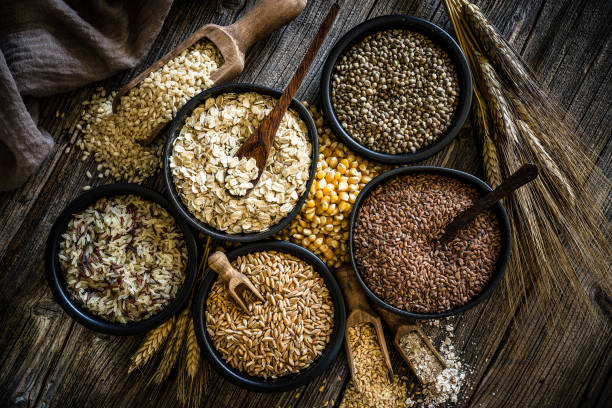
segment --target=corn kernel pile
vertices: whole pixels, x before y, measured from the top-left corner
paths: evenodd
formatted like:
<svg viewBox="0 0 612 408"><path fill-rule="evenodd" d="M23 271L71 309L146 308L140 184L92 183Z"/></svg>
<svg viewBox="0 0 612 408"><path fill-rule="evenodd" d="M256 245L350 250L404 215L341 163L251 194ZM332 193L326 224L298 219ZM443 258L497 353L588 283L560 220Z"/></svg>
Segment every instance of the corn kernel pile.
<svg viewBox="0 0 612 408"><path fill-rule="evenodd" d="M277 234L278 238L291 241L308 249L317 255L330 267L337 267L349 259L348 252L348 232L349 216L353 205L360 191L370 180L390 167L373 163L355 155L346 147L335 139L330 128L324 123L322 113L311 104L309 110L315 121L319 137L319 155L316 174L307 199L300 212L290 225Z"/></svg>

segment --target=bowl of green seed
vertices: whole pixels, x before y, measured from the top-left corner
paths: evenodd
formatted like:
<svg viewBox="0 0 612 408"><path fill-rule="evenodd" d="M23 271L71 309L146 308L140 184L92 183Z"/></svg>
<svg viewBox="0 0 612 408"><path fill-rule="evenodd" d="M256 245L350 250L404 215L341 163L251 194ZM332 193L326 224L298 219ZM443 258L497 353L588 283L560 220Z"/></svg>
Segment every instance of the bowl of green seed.
<svg viewBox="0 0 612 408"><path fill-rule="evenodd" d="M328 56L323 69L321 87L323 110L334 133L354 152L375 161L392 164L406 164L420 161L438 152L451 142L461 129L469 113L472 95L472 81L468 64L460 48L450 35L433 23L416 17L404 15L391 15L371 19L353 28L336 43Z"/></svg>

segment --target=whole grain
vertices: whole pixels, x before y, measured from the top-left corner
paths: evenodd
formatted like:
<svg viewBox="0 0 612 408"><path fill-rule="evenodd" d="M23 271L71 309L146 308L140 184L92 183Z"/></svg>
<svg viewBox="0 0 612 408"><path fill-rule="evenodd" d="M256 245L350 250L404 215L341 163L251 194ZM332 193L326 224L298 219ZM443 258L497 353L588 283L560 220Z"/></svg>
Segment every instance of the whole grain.
<svg viewBox="0 0 612 408"><path fill-rule="evenodd" d="M354 254L360 273L368 287L379 297L395 307L413 312L426 313L443 312L465 304L484 289L491 277L501 250L501 236L499 224L491 209L481 214L464 228L448 243L438 246L435 241L442 233L445 226L457 215L481 195L476 189L454 178L430 174L397 176L376 187L364 200L356 219L354 234Z"/></svg>
<svg viewBox="0 0 612 408"><path fill-rule="evenodd" d="M189 99L212 85L210 76L223 62L220 52L209 40L204 39L199 41L168 62L160 69L151 73L139 84L122 97L116 113L112 113L112 102L117 92L108 93L102 88L98 88L90 101L83 102L84 107L77 128L84 136L77 143L83 153L83 159L87 160L92 154L96 161L109 171L113 178L139 182L155 174L161 166L161 152L164 139L160 136L150 144L142 143L156 127L173 119L177 112Z"/></svg>
<svg viewBox="0 0 612 408"><path fill-rule="evenodd" d="M420 33L399 29L392 29L377 32L366 36L343 55L336 67L332 80L332 102L336 116L347 133L361 144L373 150L389 154L413 153L437 140L450 125L457 105L459 92L457 75L448 54L430 39Z"/></svg>
<svg viewBox="0 0 612 408"><path fill-rule="evenodd" d="M348 218L357 196L362 188L387 167L373 163L353 154L341 143L337 141L328 125L324 122L322 113L312 104L309 110L315 121L319 138L319 154L315 178L304 206L293 221L277 235L279 238L292 241L308 249L320 257L331 267L338 267L344 262L348 262Z"/></svg>
<svg viewBox="0 0 612 408"><path fill-rule="evenodd" d="M207 330L215 348L231 367L257 377L274 378L298 372L307 367L322 354L331 338L334 322L334 309L331 297L323 278L308 263L284 252L267 251L253 253L239 257L231 265L247 276L265 299L263 303L249 291L242 292L250 312L246 315L231 297L224 283L219 278L214 282L206 302L206 322Z"/></svg>
<svg viewBox="0 0 612 408"><path fill-rule="evenodd" d="M275 105L275 98L251 92L238 94L228 93L209 98L192 112L173 144L170 166L176 191L187 208L195 217L217 229L234 234L264 231L278 222L292 210L306 189L311 162L312 147L308 137L308 129L295 111L289 110L284 116L277 133L264 170L258 183L246 197L236 197L231 194L242 195L253 186L251 181L258 176L254 159L239 160L233 156L243 143Z"/></svg>
<svg viewBox="0 0 612 408"><path fill-rule="evenodd" d="M354 376L346 391L340 406L342 408L377 408L381 407L392 408L404 407L408 396L406 384L397 376L389 380L389 375L381 349L378 343L374 327L368 323L361 323L354 326L349 327L347 336L349 345L352 351L355 368Z"/></svg>
<svg viewBox="0 0 612 408"><path fill-rule="evenodd" d="M145 319L159 312L173 300L184 281L187 258L187 250L183 235L172 216L160 205L132 195L100 199L83 211L73 215L62 238L58 256L68 291L73 299L90 312L111 322L125 323Z"/></svg>

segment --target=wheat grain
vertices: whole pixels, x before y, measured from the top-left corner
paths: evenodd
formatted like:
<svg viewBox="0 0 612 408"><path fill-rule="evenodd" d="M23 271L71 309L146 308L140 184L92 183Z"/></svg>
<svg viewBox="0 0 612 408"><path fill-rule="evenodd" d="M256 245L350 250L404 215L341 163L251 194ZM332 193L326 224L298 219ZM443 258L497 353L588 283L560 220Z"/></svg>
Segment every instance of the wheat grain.
<svg viewBox="0 0 612 408"><path fill-rule="evenodd" d="M131 357L131 363L128 369L128 375L137 368L145 365L164 343L171 332L174 325L174 317L173 317L148 333L138 349Z"/></svg>
<svg viewBox="0 0 612 408"><path fill-rule="evenodd" d="M162 383L168 376L176 364L177 360L185 339L185 329L188 323L190 314L189 308L186 308L177 319L175 326L169 341L167 343L160 363L151 380L156 384Z"/></svg>

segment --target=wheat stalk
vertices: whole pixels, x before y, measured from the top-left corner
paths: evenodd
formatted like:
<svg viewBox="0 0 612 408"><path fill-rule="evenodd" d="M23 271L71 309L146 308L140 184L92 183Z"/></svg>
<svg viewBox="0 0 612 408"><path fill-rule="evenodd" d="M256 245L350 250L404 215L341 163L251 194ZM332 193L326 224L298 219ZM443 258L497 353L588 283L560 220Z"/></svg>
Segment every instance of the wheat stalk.
<svg viewBox="0 0 612 408"><path fill-rule="evenodd" d="M131 357L131 363L128 369L128 375L137 368L145 365L160 348L166 340L171 332L174 325L174 317L173 317L148 333L138 349Z"/></svg>
<svg viewBox="0 0 612 408"><path fill-rule="evenodd" d="M186 329L190 316L190 311L187 307L178 317L170 339L167 343L160 363L151 380L156 384L162 383L169 375L176 364L184 342Z"/></svg>
<svg viewBox="0 0 612 408"><path fill-rule="evenodd" d="M514 234L512 261L505 280L507 298L515 305L526 297L529 290L535 290L545 314L560 323L560 307L566 298L578 299L584 310L594 311L590 293L597 291L609 294L612 286L609 270L612 251L608 242L612 234L608 220L604 216L601 203L596 201L612 190L612 183L595 164L577 135L573 122L535 78L533 73L488 21L477 7L466 0L443 0L458 40L472 70L475 99L473 110L475 127L481 138L485 172L490 183L496 185L522 164L529 162L538 164L540 176L527 187L522 188L505 201L512 223ZM575 296L567 297L568 290Z"/></svg>

